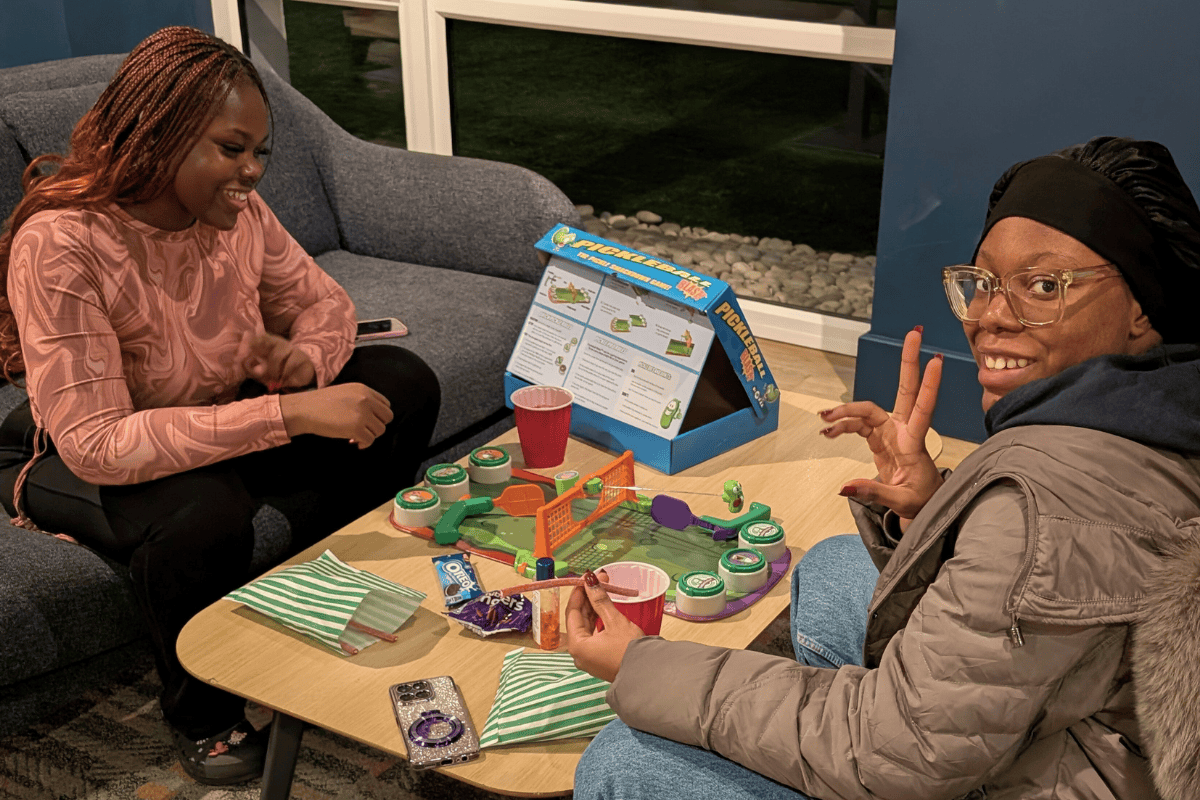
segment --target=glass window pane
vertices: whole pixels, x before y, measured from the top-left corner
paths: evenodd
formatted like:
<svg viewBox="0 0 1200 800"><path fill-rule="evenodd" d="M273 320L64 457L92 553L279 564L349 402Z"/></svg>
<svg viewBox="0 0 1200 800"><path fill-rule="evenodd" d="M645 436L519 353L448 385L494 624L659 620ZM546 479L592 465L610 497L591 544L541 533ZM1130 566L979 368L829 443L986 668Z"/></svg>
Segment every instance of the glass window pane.
<svg viewBox="0 0 1200 800"><path fill-rule="evenodd" d="M338 7L295 0L284 0L291 83L342 127L359 138L387 145L405 146L406 134L400 63L398 12Z"/></svg>
<svg viewBox="0 0 1200 800"><path fill-rule="evenodd" d="M584 211L588 231L728 280L743 297L862 319L870 318L890 67L450 20L447 32L455 153L523 165L551 179ZM292 83L350 133L370 141L404 147L405 131L396 13L284 0ZM822 6L797 1L797 13L849 14L878 6L890 18L894 2L834 1ZM739 5L732 13L770 14L782 0L718 0ZM692 0L643 0L649 4L678 5Z"/></svg>
<svg viewBox="0 0 1200 800"><path fill-rule="evenodd" d="M879 154L832 146L845 140L849 90L856 65L844 62L450 20L448 30L455 154L517 163L548 177L575 202L609 219L585 219L589 231L731 281L741 296L860 318L870 315L883 160ZM876 142L882 137L883 107L875 111ZM637 227L639 210L652 223Z"/></svg>

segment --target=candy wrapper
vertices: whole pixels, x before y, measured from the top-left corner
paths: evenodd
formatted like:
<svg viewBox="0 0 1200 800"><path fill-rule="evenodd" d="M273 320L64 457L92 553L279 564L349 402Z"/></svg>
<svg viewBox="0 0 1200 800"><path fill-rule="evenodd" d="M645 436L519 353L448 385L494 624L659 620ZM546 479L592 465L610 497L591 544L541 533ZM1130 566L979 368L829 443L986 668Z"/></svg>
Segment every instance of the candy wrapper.
<svg viewBox="0 0 1200 800"><path fill-rule="evenodd" d="M432 557L432 561L443 592L445 608L449 609L481 596L483 592L477 574L465 553L458 552L450 554Z"/></svg>
<svg viewBox="0 0 1200 800"><path fill-rule="evenodd" d="M481 637L485 637L500 633L529 631L532 619L532 602L520 594L502 598L499 592L489 592L468 602L459 608L446 612L448 616Z"/></svg>

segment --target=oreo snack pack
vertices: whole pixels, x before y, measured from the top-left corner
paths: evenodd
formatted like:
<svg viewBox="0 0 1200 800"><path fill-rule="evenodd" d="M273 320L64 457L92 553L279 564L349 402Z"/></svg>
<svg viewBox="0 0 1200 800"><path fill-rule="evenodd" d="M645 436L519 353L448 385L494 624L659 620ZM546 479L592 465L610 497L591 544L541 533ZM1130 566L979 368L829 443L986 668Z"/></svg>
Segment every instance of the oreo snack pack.
<svg viewBox="0 0 1200 800"><path fill-rule="evenodd" d="M453 619L478 636L485 637L501 633L529 631L532 620L532 602L520 594L502 598L499 592L489 592L468 602L453 610L447 612L447 616Z"/></svg>
<svg viewBox="0 0 1200 800"><path fill-rule="evenodd" d="M481 596L484 592L474 569L465 553L458 552L434 557L432 561L442 589L446 608L450 609Z"/></svg>

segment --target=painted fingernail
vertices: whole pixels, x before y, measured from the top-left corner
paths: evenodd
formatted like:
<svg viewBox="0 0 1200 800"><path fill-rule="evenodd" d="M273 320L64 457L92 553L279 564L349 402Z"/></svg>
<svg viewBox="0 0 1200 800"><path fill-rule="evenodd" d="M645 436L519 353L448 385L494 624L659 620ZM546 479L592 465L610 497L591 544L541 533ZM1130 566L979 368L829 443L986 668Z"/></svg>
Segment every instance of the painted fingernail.
<svg viewBox="0 0 1200 800"><path fill-rule="evenodd" d="M839 495L845 497L854 497L857 493L856 487L852 486L845 486L839 491Z"/></svg>
<svg viewBox="0 0 1200 800"><path fill-rule="evenodd" d="M584 583L591 588L599 584L599 579L593 571L589 569L584 572L583 577Z"/></svg>
<svg viewBox="0 0 1200 800"><path fill-rule="evenodd" d="M832 431L834 427L830 426L820 430L819 433L823 436L828 436Z"/></svg>
<svg viewBox="0 0 1200 800"><path fill-rule="evenodd" d="M940 353L938 353L933 357L940 361L944 361L944 354Z"/></svg>
<svg viewBox="0 0 1200 800"><path fill-rule="evenodd" d="M916 332L920 334L923 334L923 329L924 331L923 325L917 325L912 329Z"/></svg>
<svg viewBox="0 0 1200 800"><path fill-rule="evenodd" d="M822 410L817 412L820 417L824 418L833 412L833 409Z"/></svg>

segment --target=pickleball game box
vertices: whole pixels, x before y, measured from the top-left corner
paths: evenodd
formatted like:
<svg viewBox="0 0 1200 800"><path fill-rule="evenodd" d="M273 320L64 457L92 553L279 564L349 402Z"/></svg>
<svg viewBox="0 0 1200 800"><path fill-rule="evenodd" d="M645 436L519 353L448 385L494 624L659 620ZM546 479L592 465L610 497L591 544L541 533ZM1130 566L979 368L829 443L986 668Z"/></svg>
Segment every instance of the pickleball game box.
<svg viewBox="0 0 1200 800"><path fill-rule="evenodd" d="M631 450L636 460L669 475L778 429L779 391L731 287L726 283L562 224L548 231L536 245L546 267L505 373L505 396L523 386L537 384L564 387L574 393L571 434L616 452Z"/></svg>

